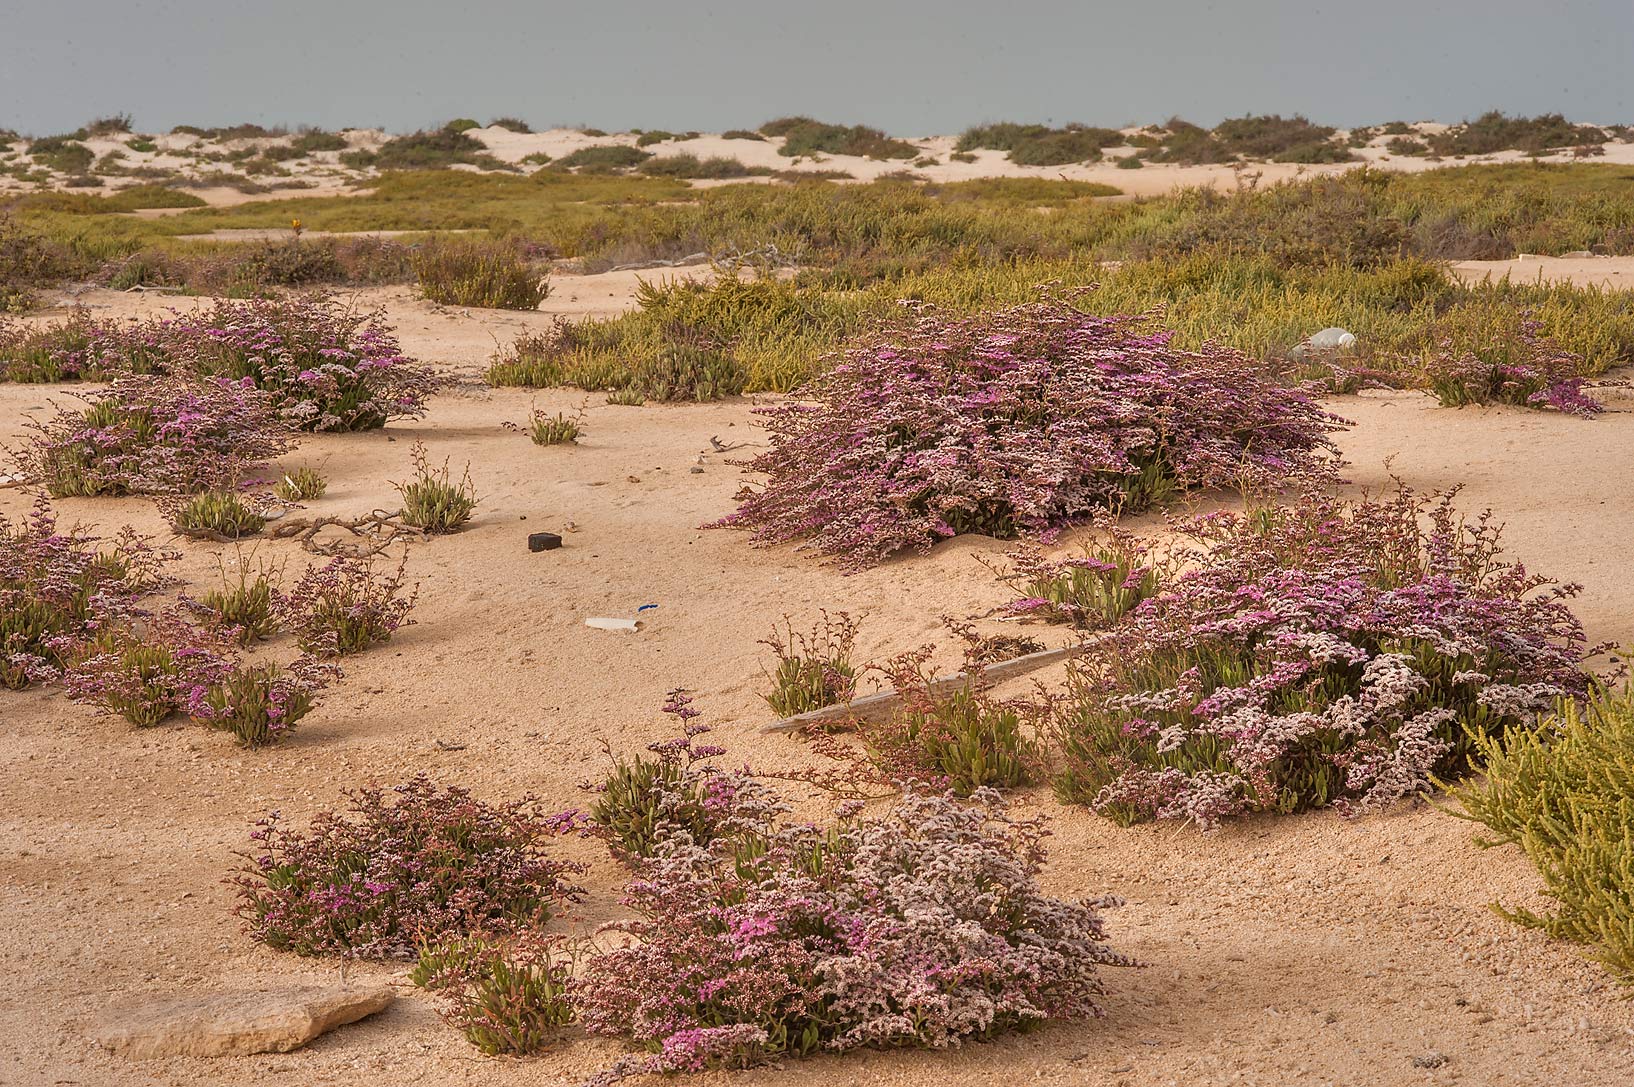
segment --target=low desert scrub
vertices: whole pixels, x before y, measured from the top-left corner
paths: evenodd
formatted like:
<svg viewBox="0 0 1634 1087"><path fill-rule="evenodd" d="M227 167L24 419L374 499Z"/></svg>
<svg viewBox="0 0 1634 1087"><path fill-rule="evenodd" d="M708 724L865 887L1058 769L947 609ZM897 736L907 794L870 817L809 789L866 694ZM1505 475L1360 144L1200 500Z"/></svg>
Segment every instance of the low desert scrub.
<svg viewBox="0 0 1634 1087"><path fill-rule="evenodd" d="M801 542L830 556L847 570L861 569L905 548L926 549L940 539L971 531L1001 538L1050 533L1107 509L1139 510L1203 487L1267 488L1331 478L1335 456L1327 435L1345 425L1303 392L1275 384L1252 359L1221 348L1184 353L1136 317L1088 317L1059 297L975 318L951 318L927 309L852 346L794 402L763 409L770 447L747 464L766 481L741 493L739 509L716 524L752 530L758 544Z"/></svg>
<svg viewBox="0 0 1634 1087"><path fill-rule="evenodd" d="M1158 818L1190 820L1206 829L1239 812L1288 812L1333 804L1349 810L1379 807L1427 792L1434 777L1454 777L1467 769L1480 737L1528 726L1559 697L1583 697L1592 683L1581 664L1594 652L1566 602L1577 590L1533 574L1501 554L1498 529L1485 517L1467 521L1455 511L1450 493L1421 496L1403 487L1391 495L1348 502L1313 489L1293 503L1197 517L1181 527L1196 542L1176 575L1075 662L1053 728L1062 766L1055 783L1063 800L1086 803L1122 824Z"/></svg>
<svg viewBox="0 0 1634 1087"><path fill-rule="evenodd" d="M1473 120L1452 127L1445 132L1428 137L1431 148L1439 155L1485 155L1507 150L1518 150L1537 155L1552 151L1603 143L1607 137L1606 131L1594 126L1573 124L1557 113L1532 117L1509 117L1500 112L1490 111Z"/></svg>
<svg viewBox="0 0 1634 1087"><path fill-rule="evenodd" d="M1212 136L1231 153L1253 160L1306 163L1351 161L1354 157L1346 147L1334 140L1335 131L1332 127L1316 125L1300 115L1285 119L1278 114L1226 119L1212 130Z"/></svg>
<svg viewBox="0 0 1634 1087"><path fill-rule="evenodd" d="M782 627L774 626L770 635L759 643L768 647L776 657L776 664L769 674L772 690L763 697L770 708L782 719L851 700L855 696L856 674L852 654L859 623L849 613L842 611L831 614L825 610L809 631L796 632L786 615Z"/></svg>
<svg viewBox="0 0 1634 1087"><path fill-rule="evenodd" d="M638 753L629 759L613 754L613 765L603 781L595 786L595 798L589 810L590 824L615 855L630 864L653 856L662 840L683 833L693 842L706 845L722 832L721 805L717 802L719 769L710 761L725 750L696 740L711 729L694 721L699 715L685 691L671 691L662 710L680 721L681 735L647 746L652 758Z"/></svg>
<svg viewBox="0 0 1634 1087"><path fill-rule="evenodd" d="M388 140L375 152L343 152L342 162L360 168L373 167L383 170L428 170L445 169L456 164L473 165L486 169L509 169L504 164L487 152L486 145L463 130L445 126L440 129L413 133ZM478 127L474 121L468 127Z"/></svg>
<svg viewBox="0 0 1634 1087"><path fill-rule="evenodd" d="M423 944L474 933L500 934L535 929L578 894L570 881L582 867L551 856L551 841L570 827L572 820L547 814L532 797L500 805L486 804L459 787L441 787L421 775L390 790L364 789L346 794L351 804L347 813L320 812L305 832L289 828L275 811L258 821L251 837L255 844L232 880L238 894L237 911L252 937L275 949L305 955L339 955L362 958L411 958Z"/></svg>
<svg viewBox="0 0 1634 1087"><path fill-rule="evenodd" d="M403 503L401 514L404 523L433 535L453 533L469 521L479 500L470 479L468 466L457 484L453 479L446 459L440 468L431 467L428 451L423 443L416 442L411 449L411 461L415 474L408 482L395 484Z"/></svg>
<svg viewBox="0 0 1634 1087"><path fill-rule="evenodd" d="M42 496L25 519L13 522L0 513L0 687L13 690L58 679L66 665L81 657L99 632L122 626L135 616L142 600L167 580L162 569L170 556L128 529L105 543L81 530L59 528L51 506Z"/></svg>
<svg viewBox="0 0 1634 1087"><path fill-rule="evenodd" d="M1476 755L1482 774L1454 792L1465 817L1484 824L1493 834L1480 845L1517 844L1540 871L1553 906L1549 913L1497 908L1512 921L1585 946L1625 984L1634 985L1634 693L1601 691L1583 707L1566 702L1540 727L1514 726L1503 737L1481 737Z"/></svg>
<svg viewBox="0 0 1634 1087"><path fill-rule="evenodd" d="M557 171L572 171L588 174L620 173L640 165L653 157L651 152L623 145L599 145L581 148L556 159L550 164L549 169Z"/></svg>
<svg viewBox="0 0 1634 1087"><path fill-rule="evenodd" d="M526 425L521 427L507 423L506 427L526 433L534 444L544 446L576 443L583 432L584 407L570 417L566 412L548 413L538 407L531 411Z"/></svg>
<svg viewBox="0 0 1634 1087"><path fill-rule="evenodd" d="M224 560L218 559L219 587L211 589L193 604L194 609L206 618L212 627L240 645L247 647L270 638L281 627L278 613L283 566L259 562L252 568L246 556L240 552L235 562L236 572L230 575Z"/></svg>
<svg viewBox="0 0 1634 1087"><path fill-rule="evenodd" d="M568 994L572 962L558 939L530 932L495 937L481 934L446 936L423 944L409 980L438 997L440 1014L480 1051L488 1055L526 1056L546 1051L576 1014Z"/></svg>
<svg viewBox="0 0 1634 1087"><path fill-rule="evenodd" d="M750 168L735 158L714 156L701 159L690 153L678 153L673 155L651 158L639 164L637 168L640 173L650 176L690 179L727 179L769 175L772 171L766 168Z"/></svg>
<svg viewBox="0 0 1634 1087"><path fill-rule="evenodd" d="M259 534L267 523L267 509L262 498L234 489L210 489L198 493L164 502L162 507L173 529L178 535L213 541L235 541Z"/></svg>
<svg viewBox="0 0 1634 1087"><path fill-rule="evenodd" d="M453 240L429 244L414 255L414 268L422 294L431 301L448 305L533 311L550 294L546 275L509 245Z"/></svg>
<svg viewBox="0 0 1634 1087"><path fill-rule="evenodd" d="M292 468L283 474L274 487L275 496L285 502L296 503L320 499L326 492L328 484L318 470L308 465L301 465Z"/></svg>
<svg viewBox="0 0 1634 1087"><path fill-rule="evenodd" d="M187 660L179 660L170 640L159 634L139 632L131 627L112 627L98 633L94 640L84 647L63 676L64 687L73 701L92 706L109 715L120 717L138 728L157 726L186 707Z"/></svg>
<svg viewBox="0 0 1634 1087"><path fill-rule="evenodd" d="M857 727L883 780L919 783L919 787L968 797L982 789L1011 789L1038 779L1040 748L1034 725L1036 711L1022 704L997 701L974 679L948 692L933 689L932 648L928 646L892 659L882 668L900 697L898 709L884 722L862 724ZM967 669L976 663L967 659Z"/></svg>
<svg viewBox="0 0 1634 1087"><path fill-rule="evenodd" d="M489 121L489 127L496 127L520 134L529 134L533 131L526 121L513 117L500 117Z"/></svg>
<svg viewBox="0 0 1634 1087"><path fill-rule="evenodd" d="M309 566L291 590L276 595L273 612L279 625L293 633L300 646L309 653L324 655L348 655L391 640L396 631L414 622L409 616L415 605L418 592L405 589L405 564L401 562L393 573L385 573L368 557L336 556L321 566Z"/></svg>
<svg viewBox="0 0 1634 1087"><path fill-rule="evenodd" d="M85 408L61 410L49 421L32 423L28 445L16 455L21 467L54 497L142 494L187 495L230 487L291 446L292 436L277 414L271 397L248 383L221 379L189 380L130 375L117 378L109 388L84 395Z"/></svg>
<svg viewBox="0 0 1634 1087"><path fill-rule="evenodd" d="M1021 165L1046 166L1099 161L1102 156L1102 148L1123 144L1126 138L1116 130L1071 124L1059 129L1037 124L1019 124L1006 122L979 126L964 131L956 145L956 151L993 150L1005 151L1009 160Z"/></svg>
<svg viewBox="0 0 1634 1087"><path fill-rule="evenodd" d="M914 144L887 136L883 131L863 126L847 126L824 123L805 117L789 117L767 122L759 130L763 136L784 139L779 153L790 158L808 157L821 154L855 156L886 160L916 158L921 152Z"/></svg>
<svg viewBox="0 0 1634 1087"><path fill-rule="evenodd" d="M734 356L734 337L747 331L749 321L773 338L778 321L809 319L810 310L796 317L786 305L791 292L768 280L752 281L725 276L710 287L695 283L679 289L643 283L637 293L639 309L630 319L559 321L547 332L519 337L508 354L495 360L486 375L491 384L538 387L563 385L636 394L638 401L706 401L741 393L748 378Z"/></svg>
<svg viewBox="0 0 1634 1087"><path fill-rule="evenodd" d="M703 842L675 823L661 826L662 845L639 864L624 898L636 918L609 926L630 940L590 958L570 988L583 1025L590 1033L628 1038L653 1052L627 1058L603 1074L606 1081L642 1073L740 1066L863 1047L945 1048L1053 1020L1100 1016L1101 968L1130 963L1107 947L1096 900L1076 903L1046 897L1037 886L1046 829L1040 820L1013 819L992 791L978 791L969 802L909 789L884 813L866 817L848 803L832 827L785 820L786 800L744 771L715 771L704 779L719 833Z"/></svg>
<svg viewBox="0 0 1634 1087"><path fill-rule="evenodd" d="M334 666L303 656L284 668L275 663L246 664L226 658L219 675L206 687L193 689L188 705L189 715L212 728L230 733L241 746L254 749L282 741L316 706L318 694L338 673Z"/></svg>
<svg viewBox="0 0 1634 1087"><path fill-rule="evenodd" d="M0 322L6 313L26 311L34 303L37 289L51 284L67 272L66 262L55 248L38 234L25 228L8 212L0 211ZM0 342L17 335L0 323ZM8 371L11 367L3 353L0 358ZM7 374L6 380L17 380Z"/></svg>

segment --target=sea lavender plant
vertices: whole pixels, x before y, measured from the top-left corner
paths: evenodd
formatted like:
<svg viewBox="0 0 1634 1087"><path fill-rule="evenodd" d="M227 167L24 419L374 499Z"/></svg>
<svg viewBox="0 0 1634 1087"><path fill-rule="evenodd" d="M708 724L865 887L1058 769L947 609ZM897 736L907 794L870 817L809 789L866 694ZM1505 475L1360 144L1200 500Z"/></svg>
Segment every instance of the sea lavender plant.
<svg viewBox="0 0 1634 1087"><path fill-rule="evenodd" d="M190 495L203 490L229 488L290 447L293 437L278 418L268 397L247 382L212 379L196 381L127 374L107 388L84 396L86 408L61 411L49 421L32 423L30 443L16 456L24 472L40 480L53 497L138 494Z"/></svg>
<svg viewBox="0 0 1634 1087"><path fill-rule="evenodd" d="M1575 354L1541 333L1541 322L1524 316L1514 337L1478 350L1456 350L1449 340L1441 343L1437 350L1418 363L1436 397L1446 406L1499 403L1551 409L1587 418L1604 411L1603 405L1582 392L1589 369L1582 356Z"/></svg>
<svg viewBox="0 0 1634 1087"><path fill-rule="evenodd" d="M824 610L809 632L796 632L786 615L782 627L774 626L771 634L759 643L772 650L777 662L769 677L774 689L763 697L773 711L785 718L851 700L855 693L856 678L851 656L859 624L849 613L842 611L832 614Z"/></svg>
<svg viewBox="0 0 1634 1087"><path fill-rule="evenodd" d="M390 640L397 630L414 622L409 616L418 598L415 590L404 591L406 555L393 573L385 573L368 557L338 556L319 566L309 566L292 589L276 596L273 612L279 624L293 632L299 644L308 652L335 655L355 653Z"/></svg>
<svg viewBox="0 0 1634 1087"><path fill-rule="evenodd" d="M1096 902L1068 902L1044 896L1037 885L1046 831L1041 820L1013 820L992 791L979 791L967 805L944 796L909 791L884 815L864 819L857 804L844 806L833 828L781 821L786 805L772 792L723 796L719 807L729 831L705 845L678 831L641 865L625 896L637 919L608 926L634 940L592 956L572 987L582 1024L592 1033L628 1037L654 1052L625 1059L596 1079L599 1084L646 1072L689 1071L869 1046L945 1048L1053 1019L1099 1016L1100 967L1130 963L1107 947Z"/></svg>
<svg viewBox="0 0 1634 1087"><path fill-rule="evenodd" d="M307 955L335 954L361 958L409 958L424 944L471 933L499 935L535 929L581 892L570 882L584 866L550 856L551 840L577 827L576 814L546 814L532 797L500 805L487 804L458 787L440 787L421 774L389 791L376 788L347 793L350 813L319 812L307 831L290 830L276 811L258 821L251 837L257 846L231 880L238 892L237 910L253 937L271 947Z"/></svg>
<svg viewBox="0 0 1634 1087"><path fill-rule="evenodd" d="M64 685L73 701L93 706L107 714L121 717L137 727L154 727L184 708L186 696L185 658L180 660L165 631L140 631L124 626L103 630L86 646L64 672Z"/></svg>
<svg viewBox="0 0 1634 1087"><path fill-rule="evenodd" d="M356 313L325 295L244 301L219 301L212 307L143 322L119 324L77 317L49 335L38 335L4 354L19 358L23 376L57 374L65 378L114 373L162 373L243 380L264 391L283 421L294 429L312 431L361 430L381 427L390 418L420 416L439 381L429 369L404 355L382 312Z"/></svg>
<svg viewBox="0 0 1634 1087"><path fill-rule="evenodd" d="M401 512L403 523L431 534L449 534L459 530L470 518L479 500L470 479L469 465L457 483L453 480L446 458L441 468L432 468L426 446L417 441L411 448L411 459L415 472L414 477L405 483L395 484L403 501Z"/></svg>
<svg viewBox="0 0 1634 1087"><path fill-rule="evenodd" d="M1237 812L1294 810L1333 803L1350 810L1387 804L1428 791L1432 778L1462 772L1479 738L1531 723L1558 698L1584 696L1592 682L1582 663L1595 652L1566 603L1578 587L1554 583L1501 556L1498 530L1486 515L1471 522L1457 515L1450 492L1421 496L1402 486L1394 495L1348 502L1314 490L1295 503L1199 517L1184 526L1199 546L1184 557L1185 569L1078 659L1071 672L1070 693L1052 727L1065 764L1055 783L1063 798L1087 803L1123 823L1155 818L1188 819L1206 828Z"/></svg>
<svg viewBox="0 0 1634 1087"><path fill-rule="evenodd" d="M1169 333L1148 329L1141 318L1087 316L1058 296L1038 303L969 318L952 318L928 308L842 352L829 372L813 381L791 402L760 410L770 433L769 448L746 465L767 478L760 490L744 489L738 510L715 524L751 529L760 544L802 540L855 571L904 548L926 548L936 540L966 531L1008 538L1022 533L1047 534L1108 508L1140 509L1195 488L1233 486L1258 489L1331 478L1336 458L1327 434L1346 424L1320 408L1308 392L1278 385L1251 358L1216 346L1189 353L1172 347Z"/></svg>
<svg viewBox="0 0 1634 1087"><path fill-rule="evenodd" d="M185 704L186 712L195 720L231 734L244 747L257 748L282 741L316 705L318 693L340 675L337 666L310 656L302 656L284 668L272 662L245 665L230 653L197 651L189 663L190 681Z"/></svg>
<svg viewBox="0 0 1634 1087"><path fill-rule="evenodd" d="M140 601L168 580L163 568L175 554L158 550L128 527L106 545L79 529L59 530L50 502L41 495L26 520L14 523L0 514L0 686L13 690L59 678L66 664L82 656L97 633L128 623L138 612Z"/></svg>
<svg viewBox="0 0 1634 1087"><path fill-rule="evenodd" d="M1085 547L1082 554L1049 559L1036 543L1024 543L1006 555L1011 567L998 573L1000 580L1022 594L1005 608L1011 615L1067 624L1079 629L1094 629L1111 625L1156 591L1163 577L1162 564L1149 544L1110 524L1102 531L1103 538Z"/></svg>
<svg viewBox="0 0 1634 1087"><path fill-rule="evenodd" d="M568 993L572 962L559 937L530 931L499 936L480 934L448 936L423 944L409 980L439 997L440 1014L482 1052L489 1055L530 1055L544 1052L575 1015Z"/></svg>

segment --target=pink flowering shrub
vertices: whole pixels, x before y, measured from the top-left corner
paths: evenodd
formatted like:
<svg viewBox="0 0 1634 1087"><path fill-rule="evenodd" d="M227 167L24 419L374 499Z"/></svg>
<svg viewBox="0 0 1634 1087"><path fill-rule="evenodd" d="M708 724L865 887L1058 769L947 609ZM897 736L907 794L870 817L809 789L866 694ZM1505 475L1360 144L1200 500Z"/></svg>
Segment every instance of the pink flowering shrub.
<svg viewBox="0 0 1634 1087"><path fill-rule="evenodd" d="M803 540L854 571L905 548L925 549L938 539L972 531L1000 537L1048 533L1110 507L1139 509L1190 489L1227 486L1264 487L1330 478L1336 458L1327 435L1345 423L1322 410L1306 392L1277 385L1247 356L1216 346L1189 353L1171 346L1170 333L1148 329L1141 318L1088 316L1061 298L960 319L923 307L913 319L842 352L829 372L805 386L797 400L764 410L770 447L746 465L767 478L760 490L744 489L738 510L716 524L752 529L759 544Z"/></svg>
<svg viewBox="0 0 1634 1087"><path fill-rule="evenodd" d="M390 640L397 630L415 621L408 617L416 602L415 590L404 591L406 557L393 573L384 573L367 557L337 556L321 566L309 566L294 587L286 592L274 592L273 609L277 624L292 632L303 649L309 652L336 655L355 653Z"/></svg>
<svg viewBox="0 0 1634 1087"><path fill-rule="evenodd" d="M1173 817L1211 828L1228 815L1257 811L1290 811L1332 803L1348 808L1378 806L1426 792L1434 777L1463 771L1477 739L1530 723L1560 697L1585 695L1592 680L1581 663L1595 652L1566 603L1577 587L1556 584L1501 556L1498 529L1485 517L1469 522L1457 516L1450 492L1423 497L1403 487L1393 496L1348 502L1313 490L1294 504L1196 518L1186 527L1198 545L1175 576L1073 665L1071 695L1052 726L1065 764L1055 783L1064 799L1088 803L1121 822Z"/></svg>
<svg viewBox="0 0 1634 1087"><path fill-rule="evenodd" d="M996 793L979 789L966 804L946 795L908 791L884 815L864 817L859 803L842 806L837 825L826 828L786 820L787 803L746 771L710 771L716 834L704 843L677 824L666 824L650 857L640 861L625 898L636 919L607 926L629 939L590 958L571 988L582 1025L592 1033L631 1038L652 1052L622 1061L595 1081L604 1083L644 1072L689 1071L869 1046L942 1048L1059 1018L1099 1016L1100 966L1130 964L1106 946L1097 902L1069 902L1047 897L1037 887L1046 831L1041 819L1012 819Z"/></svg>
<svg viewBox="0 0 1634 1087"><path fill-rule="evenodd" d="M156 549L128 528L106 545L79 529L59 530L49 502L42 495L26 520L14 523L0 514L0 687L20 689L32 683L55 681L69 663L82 656L100 632L115 629L137 613L141 600L165 582L164 565L173 555Z"/></svg>
<svg viewBox="0 0 1634 1087"><path fill-rule="evenodd" d="M339 676L338 667L310 656L301 656L284 668L273 662L244 663L228 650L198 651L190 664L185 708L192 718L216 729L228 732L244 747L256 748L282 741L316 705L318 693Z"/></svg>
<svg viewBox="0 0 1634 1087"><path fill-rule="evenodd" d="M425 942L466 933L500 934L535 928L580 892L569 882L583 866L551 857L551 840L576 826L574 815L547 815L532 797L502 805L484 804L459 787L441 788L422 775L390 790L365 789L349 793L349 813L320 812L306 831L290 830L275 811L258 822L251 836L257 846L231 880L239 894L236 911L253 937L273 948L308 955L336 954L364 958L408 958Z"/></svg>
<svg viewBox="0 0 1634 1087"><path fill-rule="evenodd" d="M382 312L357 313L322 295L271 300L221 301L207 309L145 321L120 324L75 316L68 324L30 338L3 352L15 379L57 380L122 373L215 377L247 382L265 392L282 420L293 429L312 431L376 429L395 417L418 417L439 382L429 369L404 355Z"/></svg>
<svg viewBox="0 0 1634 1087"><path fill-rule="evenodd" d="M189 495L203 490L229 488L289 448L293 437L279 419L270 398L247 382L211 379L199 381L129 375L118 378L110 387L84 396L85 409L62 411L45 423L33 423L30 444L17 456L24 471L39 479L53 497L141 494Z"/></svg>
<svg viewBox="0 0 1634 1087"><path fill-rule="evenodd" d="M1455 349L1446 341L1420 364L1432 391L1444 406L1499 403L1556 410L1589 418L1604 410L1600 403L1582 392L1589 368L1582 358L1541 333L1541 322L1526 316L1519 321L1518 334L1475 351Z"/></svg>

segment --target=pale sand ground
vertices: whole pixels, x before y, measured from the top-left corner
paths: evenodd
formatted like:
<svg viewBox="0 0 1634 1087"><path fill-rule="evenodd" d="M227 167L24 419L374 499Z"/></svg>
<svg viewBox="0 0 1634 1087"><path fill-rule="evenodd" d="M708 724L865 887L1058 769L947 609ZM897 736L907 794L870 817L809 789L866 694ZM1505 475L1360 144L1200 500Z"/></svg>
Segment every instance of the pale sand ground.
<svg viewBox="0 0 1634 1087"><path fill-rule="evenodd" d="M854 156L824 155L795 159L780 155L781 140L725 139L718 135L702 134L694 138L661 141L643 149L657 156L690 153L699 157L733 157L746 165L782 171L841 171L862 182L904 169L928 181L945 182L992 177L1062 178L1106 183L1131 196L1160 195L1179 188L1196 186L1227 189L1250 179L1266 185L1308 176L1335 174L1366 164L1408 173L1459 164L1533 161L1523 153L1514 151L1438 161L1390 155L1385 146L1392 137L1379 135L1357 152L1359 162L1321 165L1277 163L1195 166L1150 163L1139 169L1120 169L1113 160L1131 154L1134 147L1106 148L1099 163L1032 167L1008 162L1004 151L975 151L972 163L951 161L957 136L931 136L907 139L936 164L916 167L913 160L875 160ZM162 134L149 137L157 144L153 152L134 152L127 147L130 136L90 138L82 141L97 157L120 150L124 166L169 169L197 179L217 171L236 172L235 164L200 160L199 153L217 154L289 143L290 136L204 142L193 136ZM373 173L341 165L338 150L281 163L289 177L263 176L255 180L273 186L293 182L310 187L249 194L220 185L194 191L213 206L229 206L255 200L342 194ZM528 171L537 167L521 162L526 156L543 153L556 160L583 147L637 144L638 135L628 132L589 137L577 129L559 128L524 134L497 127L467 130L497 159ZM343 131L351 149L379 148L391 135L373 128ZM1634 165L1634 143L1603 144L1604 154L1586 161L1605 164ZM0 193L29 188L15 178L0 175ZM109 177L104 193L143 181ZM1422 121L1412 127L1422 135L1442 130L1447 126ZM1574 161L1570 151L1544 157L1541 161ZM697 181L698 187L737 183L733 181Z"/></svg>
<svg viewBox="0 0 1634 1087"><path fill-rule="evenodd" d="M603 772L602 740L626 751L669 734L658 707L668 687L689 686L735 758L777 767L806 758L799 740L761 736L762 636L784 612L803 620L822 606L867 613L858 655L876 658L941 637L937 614L982 615L1006 597L977 558L999 556L1005 545L969 536L850 578L790 549L752 550L743 535L695 527L729 510L740 478L708 440L757 441L750 402L628 409L589 399L586 437L578 447L541 449L498 426L538 406L572 411L584 393L501 390L443 394L427 419L372 434L312 438L288 461L322 463L331 487L313 513L346 513L390 504L413 438L470 469L484 502L466 533L413 548L409 567L422 586L417 620L389 646L349 660L347 676L286 746L247 754L219 735L182 725L141 732L94 716L50 690L1 695L0 902L10 920L0 941L13 995L0 1009L0 1082L11 1084L551 1084L571 1082L617 1056L617 1044L580 1038L536 1062L484 1060L441 1022L395 966L358 966L353 974L395 982L405 997L387 1013L284 1056L129 1063L95 1050L79 1029L100 1007L127 996L338 977L337 967L265 951L239 933L222 879L253 817L275 806L298 821L336 803L340 789L427 773L497 800L530 791L564 807L584 802L578 784ZM1114 945L1152 965L1108 974L1107 1017L943 1054L867 1053L681 1082L752 1085L1052 1083L1110 1085L1621 1085L1634 1079L1634 1009L1577 950L1502 922L1487 903L1541 907L1536 874L1515 849L1477 850L1470 825L1423 807L1346 821L1329 814L1243 820L1209 837L1181 827L1118 828L1032 789L1017 801L1056 818L1047 885L1060 895L1119 893L1129 902L1109 917ZM1413 394L1335 400L1357 428L1340 438L1357 484L1382 486L1392 473L1423 489L1465 482L1464 506L1498 510L1511 550L1543 571L1585 584L1577 609L1595 639L1634 640L1634 496L1626 485L1634 418L1626 409L1591 421L1517 410L1444 410ZM625 306L633 277L563 278L540 316L436 309L399 291L378 292L411 350L469 376L499 340L568 308ZM63 519L162 531L147 501L64 501ZM585 924L615 915L619 870L587 843L564 847L592 862ZM64 390L0 384L0 442ZM646 630L630 637L585 629L586 616L627 614L655 602ZM183 571L201 583L225 548L187 543ZM563 550L530 555L525 534L572 523ZM96 292L84 300L157 310L164 303ZM29 501L20 490L0 490L0 511L16 517ZM302 564L298 550L263 543L261 554ZM1439 1070L1415 1069L1413 1059L1437 1051L1449 1059Z"/></svg>

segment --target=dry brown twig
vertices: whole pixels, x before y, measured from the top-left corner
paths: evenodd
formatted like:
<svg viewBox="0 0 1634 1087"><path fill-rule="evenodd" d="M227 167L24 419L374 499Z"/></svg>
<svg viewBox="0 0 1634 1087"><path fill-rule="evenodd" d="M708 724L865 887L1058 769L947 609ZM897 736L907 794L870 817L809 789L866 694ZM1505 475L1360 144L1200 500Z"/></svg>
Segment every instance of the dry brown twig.
<svg viewBox="0 0 1634 1087"><path fill-rule="evenodd" d="M376 509L369 514L353 518L329 516L283 521L267 533L271 539L297 539L305 551L330 557L367 557L381 552L398 540L425 539L427 534L424 530L406 525L401 520L401 512ZM338 529L349 533L360 542L350 545L343 539L322 539L319 535L327 529Z"/></svg>

